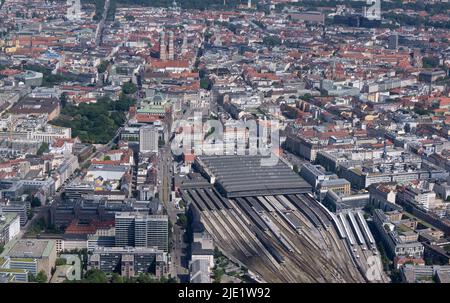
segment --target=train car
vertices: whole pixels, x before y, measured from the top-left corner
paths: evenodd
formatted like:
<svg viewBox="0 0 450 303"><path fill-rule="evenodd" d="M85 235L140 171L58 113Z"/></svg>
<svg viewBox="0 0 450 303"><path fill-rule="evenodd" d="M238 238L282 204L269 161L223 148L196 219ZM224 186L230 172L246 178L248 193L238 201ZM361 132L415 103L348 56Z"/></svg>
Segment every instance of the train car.
<svg viewBox="0 0 450 303"><path fill-rule="evenodd" d="M344 229L347 235L347 237L349 241L351 246L354 246L355 244L355 242L349 226L348 227L348 222L347 222L344 214L341 213L338 215L340 219Z"/></svg>
<svg viewBox="0 0 450 303"><path fill-rule="evenodd" d="M275 212L275 210L265 198L261 196L258 196L257 198L258 200L268 212Z"/></svg>
<svg viewBox="0 0 450 303"><path fill-rule="evenodd" d="M316 228L320 228L321 227L321 223L315 214L311 211L309 207L307 207L305 203L298 198L298 197L293 195L289 195L288 197L295 206L307 217Z"/></svg>
<svg viewBox="0 0 450 303"><path fill-rule="evenodd" d="M286 209L291 210L295 210L295 208L292 204L287 198L282 195L278 195L274 197L276 198L276 199L281 202Z"/></svg>
<svg viewBox="0 0 450 303"><path fill-rule="evenodd" d="M219 192L216 191L218 190L212 189L213 193L217 196L226 207L228 209L232 209L233 207L233 206L229 201L228 199L223 197Z"/></svg>
<svg viewBox="0 0 450 303"><path fill-rule="evenodd" d="M328 228L331 224L331 223L327 216L323 211L317 204L318 204L318 202L314 200L314 199L307 195L298 195L298 196L311 210L317 217L320 221L324 228Z"/></svg>
<svg viewBox="0 0 450 303"><path fill-rule="evenodd" d="M273 196L265 196L265 197L272 205L275 209L279 211L283 211L287 209Z"/></svg>
<svg viewBox="0 0 450 303"><path fill-rule="evenodd" d="M254 230L255 234L259 241L261 242L264 247L273 257L278 263L283 264L285 263L285 259L284 258L277 250L261 232L255 229Z"/></svg>
<svg viewBox="0 0 450 303"><path fill-rule="evenodd" d="M273 196L273 197L283 208L284 209L289 210L289 207L288 206L284 201L278 194L277 196Z"/></svg>
<svg viewBox="0 0 450 303"><path fill-rule="evenodd" d="M254 211L243 198L237 198L237 201L241 207L248 216L261 230L266 231L268 230L268 227L266 223L260 218L259 214Z"/></svg>
<svg viewBox="0 0 450 303"><path fill-rule="evenodd" d="M194 204L196 204L200 210L201 211L207 211L208 209L206 205L204 204L200 198L196 193L189 189L188 191L187 191L190 197Z"/></svg>
<svg viewBox="0 0 450 303"><path fill-rule="evenodd" d="M290 252L293 252L293 249L286 239L281 235L280 236L279 234L278 239L280 242L284 247L284 248Z"/></svg>
<svg viewBox="0 0 450 303"><path fill-rule="evenodd" d="M301 229L301 224L299 220L293 213L289 211L282 212L282 214L283 217L288 223L291 227L298 231Z"/></svg>
<svg viewBox="0 0 450 303"><path fill-rule="evenodd" d="M375 245L375 241L368 227L367 223L364 218L361 212L357 212L357 218L359 222L362 227L363 232L364 232L366 237L371 245Z"/></svg>
<svg viewBox="0 0 450 303"><path fill-rule="evenodd" d="M345 231L342 226L340 220L335 216L337 215L332 214L332 221L339 234L339 236L343 239L347 237Z"/></svg>
<svg viewBox="0 0 450 303"><path fill-rule="evenodd" d="M195 204L192 200L188 194L185 190L180 190L182 199L186 204L187 205L191 204L195 205Z"/></svg>
<svg viewBox="0 0 450 303"><path fill-rule="evenodd" d="M211 200L206 194L204 190L200 189L195 191L197 192L197 193L203 201L208 207L211 210L215 210L217 209L213 202Z"/></svg>
<svg viewBox="0 0 450 303"><path fill-rule="evenodd" d="M259 213L264 211L264 209L258 201L252 197L248 197L246 198L255 210L255 211Z"/></svg>
<svg viewBox="0 0 450 303"><path fill-rule="evenodd" d="M321 203L319 202L317 202L318 205L322 210L328 219L328 220L332 221L333 219L333 218L332 214L328 208Z"/></svg>
<svg viewBox="0 0 450 303"><path fill-rule="evenodd" d="M218 209L220 210L224 208L224 204L215 194L211 189L205 189L204 191L206 194Z"/></svg>
<svg viewBox="0 0 450 303"><path fill-rule="evenodd" d="M350 222L357 237L357 240L360 245L364 245L366 244L363 236L356 221L354 216L352 212L349 212L348 215Z"/></svg>

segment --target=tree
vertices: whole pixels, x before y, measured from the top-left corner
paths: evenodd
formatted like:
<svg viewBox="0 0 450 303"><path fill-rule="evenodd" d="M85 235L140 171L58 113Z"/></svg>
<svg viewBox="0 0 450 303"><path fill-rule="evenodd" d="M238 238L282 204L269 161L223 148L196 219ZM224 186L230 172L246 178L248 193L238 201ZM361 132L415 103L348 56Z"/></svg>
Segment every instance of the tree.
<svg viewBox="0 0 450 303"><path fill-rule="evenodd" d="M42 269L36 276L30 273L29 276L29 281L31 282L42 283L46 283L48 280L48 278L46 274Z"/></svg>
<svg viewBox="0 0 450 303"><path fill-rule="evenodd" d="M439 58L433 57L423 57L422 61L424 69L425 68L435 68L439 66Z"/></svg>
<svg viewBox="0 0 450 303"><path fill-rule="evenodd" d="M111 279L111 283L124 283L124 278L120 275L117 273L113 273Z"/></svg>
<svg viewBox="0 0 450 303"><path fill-rule="evenodd" d="M35 197L32 197L31 202L31 207L39 207L41 206L41 202L39 198Z"/></svg>
<svg viewBox="0 0 450 303"><path fill-rule="evenodd" d="M214 258L216 258L216 259L220 257L223 257L223 253L221 252L217 246L214 248Z"/></svg>
<svg viewBox="0 0 450 303"><path fill-rule="evenodd" d="M309 101L312 97L312 95L308 93L299 98L303 99L301 100Z"/></svg>
<svg viewBox="0 0 450 303"><path fill-rule="evenodd" d="M267 36L263 38L263 44L270 47L277 46L281 45L282 43L282 39L276 36Z"/></svg>
<svg viewBox="0 0 450 303"><path fill-rule="evenodd" d="M66 92L63 92L60 97L60 99L61 107L64 108L67 104L67 99L68 101L67 94Z"/></svg>
<svg viewBox="0 0 450 303"><path fill-rule="evenodd" d="M110 156L105 156L103 160L106 161L110 161L111 160Z"/></svg>
<svg viewBox="0 0 450 303"><path fill-rule="evenodd" d="M293 167L294 172L296 173L300 172L299 171L298 165L294 164Z"/></svg>
<svg viewBox="0 0 450 303"><path fill-rule="evenodd" d="M34 214L34 210L33 209L29 209L27 212L27 219L30 220L32 219Z"/></svg>
<svg viewBox="0 0 450 303"><path fill-rule="evenodd" d="M372 214L375 208L374 207L372 204L367 204L363 209L366 213L371 214Z"/></svg>
<svg viewBox="0 0 450 303"><path fill-rule="evenodd" d="M101 62L97 68L98 73L102 73L106 72L107 69L110 63L109 61L101 61Z"/></svg>
<svg viewBox="0 0 450 303"><path fill-rule="evenodd" d="M55 264L57 266L66 265L67 263L67 259L63 258L57 258Z"/></svg>
<svg viewBox="0 0 450 303"><path fill-rule="evenodd" d="M121 111L125 112L129 110L130 106L131 106L135 105L136 101L137 100L125 94L126 93L121 93L119 97L119 100L113 103L113 106L115 110Z"/></svg>
<svg viewBox="0 0 450 303"><path fill-rule="evenodd" d="M159 282L162 283L175 283L178 281L175 278L171 277L166 278L164 275L163 277L161 277Z"/></svg>
<svg viewBox="0 0 450 303"><path fill-rule="evenodd" d="M213 275L214 283L220 283L221 281L222 276L226 273L225 272L223 268L217 268L213 269Z"/></svg>
<svg viewBox="0 0 450 303"><path fill-rule="evenodd" d="M79 137L83 142L90 143L97 143L104 144L111 140L119 127L123 124L126 119L125 111L128 111L130 105L134 104L135 100L123 94L118 101L113 101L109 98L99 98L95 104L80 104L79 106L69 105L62 109L61 114L58 118L51 121L51 124L59 126L72 128L72 137Z"/></svg>
<svg viewBox="0 0 450 303"><path fill-rule="evenodd" d="M163 147L165 144L165 140L163 139L158 139L158 145L159 147Z"/></svg>
<svg viewBox="0 0 450 303"><path fill-rule="evenodd" d="M37 151L37 155L43 155L41 154L45 153L49 151L49 144L45 142L43 142Z"/></svg>
<svg viewBox="0 0 450 303"><path fill-rule="evenodd" d="M446 244L448 245L444 245L443 248L446 252L450 253L450 244Z"/></svg>
<svg viewBox="0 0 450 303"><path fill-rule="evenodd" d="M157 282L157 280L148 274L141 273L137 278L136 282L139 283L153 283Z"/></svg>
<svg viewBox="0 0 450 303"><path fill-rule="evenodd" d="M211 80L210 82L209 78L204 78L200 80L200 86L202 89L209 90L211 89L212 85Z"/></svg>
<svg viewBox="0 0 450 303"><path fill-rule="evenodd" d="M135 21L135 17L131 15L125 15L125 19L128 21Z"/></svg>
<svg viewBox="0 0 450 303"><path fill-rule="evenodd" d="M131 82L125 82L122 87L122 91L123 93L128 95L130 94L134 94L137 90L137 88L135 84Z"/></svg>
<svg viewBox="0 0 450 303"><path fill-rule="evenodd" d="M188 220L186 215L185 214L181 214L178 216L177 225L178 225L184 229L186 229L187 228Z"/></svg>
<svg viewBox="0 0 450 303"><path fill-rule="evenodd" d="M83 279L82 280L83 283L108 283L108 279L106 275L107 274L102 271L97 269L92 269L88 271L87 272L85 278Z"/></svg>

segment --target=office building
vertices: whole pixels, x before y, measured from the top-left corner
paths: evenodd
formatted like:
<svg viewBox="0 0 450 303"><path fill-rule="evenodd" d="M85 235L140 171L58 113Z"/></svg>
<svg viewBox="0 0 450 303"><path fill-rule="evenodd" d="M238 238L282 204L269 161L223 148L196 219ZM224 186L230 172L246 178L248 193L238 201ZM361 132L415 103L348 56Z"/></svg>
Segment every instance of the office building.
<svg viewBox="0 0 450 303"><path fill-rule="evenodd" d="M445 78L447 74L446 73L444 70L436 69L432 70L425 70L420 72L419 77L419 81L430 83L435 82L436 80Z"/></svg>
<svg viewBox="0 0 450 303"><path fill-rule="evenodd" d="M12 269L16 269L25 270L34 275L43 270L49 279L52 275L52 270L55 264L57 255L56 248L56 241L52 240L28 239L21 239L14 243L10 250L3 254L4 256L10 258L10 263L9 267Z"/></svg>
<svg viewBox="0 0 450 303"><path fill-rule="evenodd" d="M28 279L29 271L25 269L21 268L22 269L16 268L15 269L16 266L11 267L11 260L8 256L4 258L0 257L0 283L13 283L24 282L24 283L28 282Z"/></svg>
<svg viewBox="0 0 450 303"><path fill-rule="evenodd" d="M389 35L388 48L392 50L396 50L398 49L399 41L399 37L397 33L395 33L390 36Z"/></svg>
<svg viewBox="0 0 450 303"><path fill-rule="evenodd" d="M159 135L158 131L155 127L151 126L145 126L140 128L139 133L139 151L143 153L150 152L158 152L158 143Z"/></svg>
<svg viewBox="0 0 450 303"><path fill-rule="evenodd" d="M155 248L137 247L98 247L93 250L88 259L88 269L98 269L106 273L111 273L119 271L124 276L129 277L133 277L142 273L153 273L158 279L166 274L168 270L167 253Z"/></svg>
<svg viewBox="0 0 450 303"><path fill-rule="evenodd" d="M390 257L405 256L407 257L422 258L424 253L424 247L418 240L418 234L407 226L417 226L416 222L409 220L402 220L402 212L396 211L383 212L381 209L375 209L373 213L375 226L384 243L387 248L387 252Z"/></svg>
<svg viewBox="0 0 450 303"><path fill-rule="evenodd" d="M433 281L439 283L450 283L450 266L446 265L446 266L433 265L429 266L420 266L407 264L401 269L401 273L402 281L408 283L416 283L431 282Z"/></svg>
<svg viewBox="0 0 450 303"><path fill-rule="evenodd" d="M152 215L127 212L116 213L115 221L116 231L116 247L123 247L128 246L135 247L155 247L166 252L168 251L168 217L165 215Z"/></svg>
<svg viewBox="0 0 450 303"><path fill-rule="evenodd" d="M0 205L0 245L4 245L6 244L19 234L20 230L20 218L18 214L16 213L3 213Z"/></svg>
<svg viewBox="0 0 450 303"><path fill-rule="evenodd" d="M323 203L330 209L335 212L339 212L343 210L354 209L362 209L369 203L369 199L370 195L368 193L350 194L346 194L335 192L332 190L328 190L325 195L323 199Z"/></svg>
<svg viewBox="0 0 450 303"><path fill-rule="evenodd" d="M134 246L135 240L135 233L134 235L135 227L134 228L135 220L135 216L131 213L124 212L122 213L116 213L115 218L115 243L117 247Z"/></svg>

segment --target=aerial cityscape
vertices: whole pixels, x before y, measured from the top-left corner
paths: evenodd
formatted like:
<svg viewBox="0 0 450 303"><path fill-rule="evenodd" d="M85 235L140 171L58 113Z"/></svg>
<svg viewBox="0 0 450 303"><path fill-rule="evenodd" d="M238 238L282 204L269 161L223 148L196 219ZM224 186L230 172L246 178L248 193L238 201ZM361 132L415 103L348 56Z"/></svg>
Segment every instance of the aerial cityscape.
<svg viewBox="0 0 450 303"><path fill-rule="evenodd" d="M443 0L0 0L0 283L450 283L450 1Z"/></svg>

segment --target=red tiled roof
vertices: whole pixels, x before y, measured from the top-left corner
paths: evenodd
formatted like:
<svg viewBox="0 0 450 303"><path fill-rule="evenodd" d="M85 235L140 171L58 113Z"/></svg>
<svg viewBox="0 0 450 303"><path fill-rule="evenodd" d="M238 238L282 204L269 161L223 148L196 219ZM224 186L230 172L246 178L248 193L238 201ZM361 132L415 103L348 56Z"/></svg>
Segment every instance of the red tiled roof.
<svg viewBox="0 0 450 303"><path fill-rule="evenodd" d="M150 123L158 121L160 121L160 120L159 116L143 114L136 114L134 118L138 121L136 122L145 123Z"/></svg>

